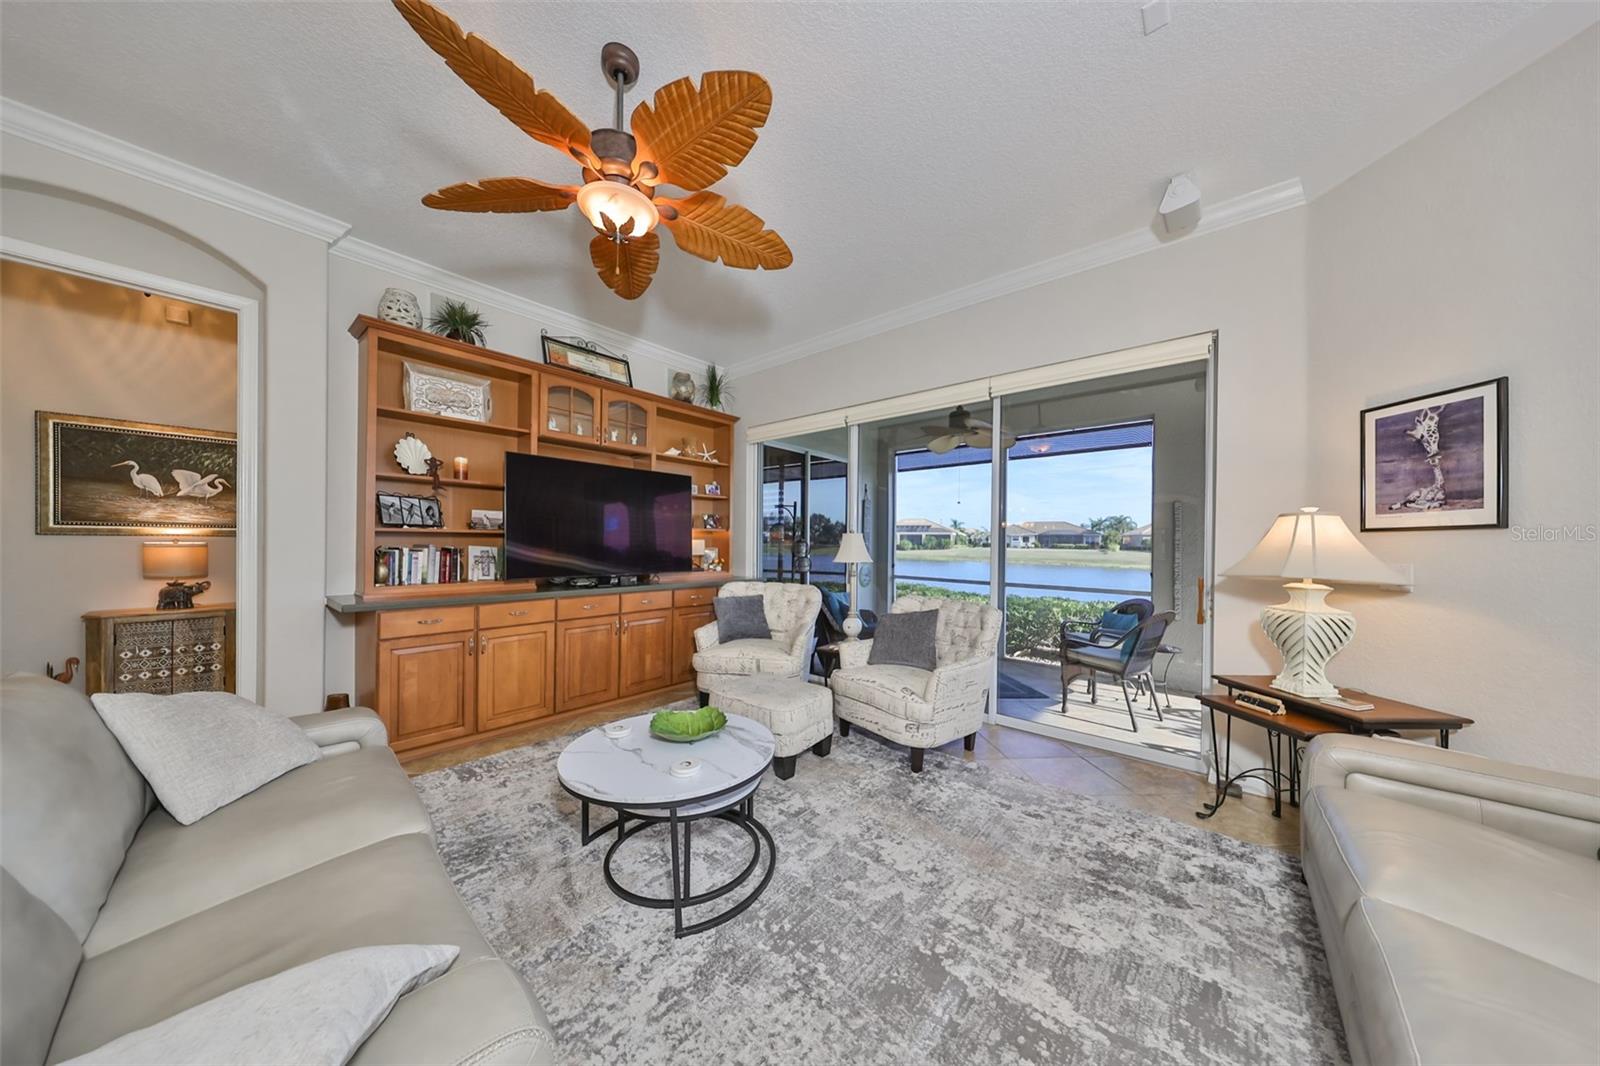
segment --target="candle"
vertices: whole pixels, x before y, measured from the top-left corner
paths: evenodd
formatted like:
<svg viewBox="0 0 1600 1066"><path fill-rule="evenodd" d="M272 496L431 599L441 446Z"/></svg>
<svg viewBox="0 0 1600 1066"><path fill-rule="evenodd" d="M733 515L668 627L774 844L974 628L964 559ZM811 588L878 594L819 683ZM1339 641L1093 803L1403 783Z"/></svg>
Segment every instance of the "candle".
<svg viewBox="0 0 1600 1066"><path fill-rule="evenodd" d="M468 479L468 459L463 456L458 456L453 459L454 478L458 480L464 480Z"/></svg>

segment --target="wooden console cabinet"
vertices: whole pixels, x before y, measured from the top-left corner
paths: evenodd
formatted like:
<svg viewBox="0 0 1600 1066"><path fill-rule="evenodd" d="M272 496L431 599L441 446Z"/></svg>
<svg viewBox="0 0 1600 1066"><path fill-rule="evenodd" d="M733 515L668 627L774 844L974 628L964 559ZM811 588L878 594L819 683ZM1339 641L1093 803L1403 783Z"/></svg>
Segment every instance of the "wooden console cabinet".
<svg viewBox="0 0 1600 1066"><path fill-rule="evenodd" d="M693 630L713 619L714 586L679 589L658 586L646 591L541 598L480 604L364 611L358 615L358 701L375 708L388 730L395 752L414 756L543 719L596 708L622 699L671 690L693 682Z"/></svg>

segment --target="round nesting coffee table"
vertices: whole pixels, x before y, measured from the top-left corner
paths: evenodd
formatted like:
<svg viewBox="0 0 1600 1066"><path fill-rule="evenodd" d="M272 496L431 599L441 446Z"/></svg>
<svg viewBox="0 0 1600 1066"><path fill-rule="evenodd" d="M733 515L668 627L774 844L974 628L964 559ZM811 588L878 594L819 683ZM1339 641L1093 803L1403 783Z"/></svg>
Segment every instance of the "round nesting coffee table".
<svg viewBox="0 0 1600 1066"><path fill-rule="evenodd" d="M675 938L714 928L743 912L761 895L773 876L777 852L771 834L754 816L754 794L774 756L775 737L764 725L742 716L729 714L727 727L713 736L693 743L672 743L651 737L649 713L610 724L627 726L627 733L612 738L599 727L580 735L558 756L557 771L561 786L581 802L581 839L584 846L615 829L615 837L603 860L605 881L616 896L637 906L673 910ZM714 817L740 827L752 840L752 856L743 870L727 882L697 893L691 889L692 823ZM670 896L644 896L620 886L611 865L620 848L637 834L659 824L669 827L672 867ZM722 898L749 881L764 861L765 868L753 890L728 909L698 922L685 922L684 910ZM590 831L590 805L613 809L616 819ZM687 758L698 761L698 768L691 776L675 776L671 767Z"/></svg>

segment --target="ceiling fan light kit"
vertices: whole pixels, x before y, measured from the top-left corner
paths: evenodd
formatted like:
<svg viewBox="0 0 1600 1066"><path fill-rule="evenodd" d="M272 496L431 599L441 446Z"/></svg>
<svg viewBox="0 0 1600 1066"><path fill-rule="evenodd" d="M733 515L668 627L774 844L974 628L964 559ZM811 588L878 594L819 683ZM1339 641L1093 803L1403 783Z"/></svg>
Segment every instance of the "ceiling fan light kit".
<svg viewBox="0 0 1600 1066"><path fill-rule="evenodd" d="M465 34L449 16L424 0L392 0L421 39L476 93L532 138L566 153L581 166L582 185L555 185L522 177L490 178L444 187L422 198L425 207L462 212L519 213L562 210L574 204L598 232L590 245L591 261L605 285L623 299L636 299L649 287L659 263L659 226L665 227L683 252L740 269L782 269L792 264L792 253L782 238L752 212L706 190L746 157L771 109L771 89L763 77L747 71L714 71L703 74L697 87L688 77L670 83L633 111L631 131L624 126L623 95L639 79L639 57L625 45L612 41L601 49L601 68L615 95L614 127L589 130L549 92L537 89L530 75L478 36ZM658 194L663 185L689 192L682 200Z"/></svg>

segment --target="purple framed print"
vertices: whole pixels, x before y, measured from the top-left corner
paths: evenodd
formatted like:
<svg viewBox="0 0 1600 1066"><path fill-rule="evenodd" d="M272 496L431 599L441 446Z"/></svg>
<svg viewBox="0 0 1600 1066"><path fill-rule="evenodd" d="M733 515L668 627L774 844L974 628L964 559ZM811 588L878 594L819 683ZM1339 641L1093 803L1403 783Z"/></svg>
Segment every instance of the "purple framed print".
<svg viewBox="0 0 1600 1066"><path fill-rule="evenodd" d="M1507 497L1507 377L1362 410L1361 415L1361 529L1365 531L1504 527L1508 526Z"/></svg>

